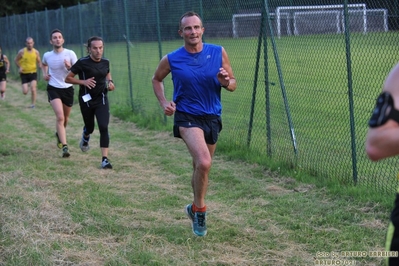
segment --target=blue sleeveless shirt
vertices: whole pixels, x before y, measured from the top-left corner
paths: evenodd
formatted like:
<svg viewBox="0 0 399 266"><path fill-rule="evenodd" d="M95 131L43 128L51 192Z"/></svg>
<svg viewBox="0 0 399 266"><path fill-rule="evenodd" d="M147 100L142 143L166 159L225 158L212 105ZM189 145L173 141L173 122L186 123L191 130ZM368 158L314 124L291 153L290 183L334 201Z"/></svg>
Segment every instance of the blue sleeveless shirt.
<svg viewBox="0 0 399 266"><path fill-rule="evenodd" d="M176 104L176 110L194 115L216 115L220 116L222 111L221 100L221 85L217 78L217 74L222 66L222 47L217 45L203 43L203 51L196 53L189 53L182 47L168 54L168 59L171 70L174 87L174 92L173 99Z"/></svg>

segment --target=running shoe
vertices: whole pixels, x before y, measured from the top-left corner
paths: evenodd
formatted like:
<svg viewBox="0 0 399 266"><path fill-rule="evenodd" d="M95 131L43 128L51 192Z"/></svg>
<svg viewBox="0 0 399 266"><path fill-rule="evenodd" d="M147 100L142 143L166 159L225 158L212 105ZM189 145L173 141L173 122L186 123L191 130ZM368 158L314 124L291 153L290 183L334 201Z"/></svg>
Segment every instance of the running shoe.
<svg viewBox="0 0 399 266"><path fill-rule="evenodd" d="M57 141L57 147L60 149L62 149L63 145L59 138L57 131L55 134Z"/></svg>
<svg viewBox="0 0 399 266"><path fill-rule="evenodd" d="M68 146L64 146L63 148L62 146L62 157L65 158L69 157L70 155L69 151Z"/></svg>
<svg viewBox="0 0 399 266"><path fill-rule="evenodd" d="M204 236L207 234L206 217L206 212L197 212L193 213L192 210L192 204L188 204L185 208L185 212L190 220L191 220L192 228L193 233L198 236Z"/></svg>
<svg viewBox="0 0 399 266"><path fill-rule="evenodd" d="M101 164L101 168L104 169L112 169L112 165L111 164L108 160L109 159L104 159Z"/></svg>
<svg viewBox="0 0 399 266"><path fill-rule="evenodd" d="M84 152L87 152L90 148L89 144L90 136L86 139L85 140L84 133L82 133L82 137L79 145L81 150Z"/></svg>

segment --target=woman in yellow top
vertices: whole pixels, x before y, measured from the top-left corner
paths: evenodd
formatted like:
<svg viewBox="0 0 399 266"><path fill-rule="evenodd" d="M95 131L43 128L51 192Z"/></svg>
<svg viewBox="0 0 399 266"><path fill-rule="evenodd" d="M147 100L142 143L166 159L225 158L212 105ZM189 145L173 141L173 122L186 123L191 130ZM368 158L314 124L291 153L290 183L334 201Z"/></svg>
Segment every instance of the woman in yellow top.
<svg viewBox="0 0 399 266"><path fill-rule="evenodd" d="M37 76L37 64L40 68L42 67L41 63L40 54L34 47L33 49L34 42L33 38L29 37L26 40L26 47L19 50L19 51L14 61L15 61L16 65L18 66L22 84L22 91L25 96L29 90L29 86L30 84L31 96L31 108L35 108L36 98Z"/></svg>

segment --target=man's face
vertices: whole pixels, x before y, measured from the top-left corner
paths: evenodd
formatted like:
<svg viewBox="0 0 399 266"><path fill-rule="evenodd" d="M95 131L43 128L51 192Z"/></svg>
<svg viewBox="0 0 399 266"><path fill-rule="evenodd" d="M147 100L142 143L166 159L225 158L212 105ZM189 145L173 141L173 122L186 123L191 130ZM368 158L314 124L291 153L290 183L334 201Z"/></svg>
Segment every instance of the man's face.
<svg viewBox="0 0 399 266"><path fill-rule="evenodd" d="M197 44L201 42L202 41L202 37L204 30L200 19L196 16L191 16L189 17L184 17L181 21L181 29L179 30L179 34L183 37L185 44L192 45L192 46Z"/></svg>
<svg viewBox="0 0 399 266"><path fill-rule="evenodd" d="M34 43L34 42L32 39L28 39L26 42L26 46L28 50L32 50Z"/></svg>
<svg viewBox="0 0 399 266"><path fill-rule="evenodd" d="M103 41L99 40L96 40L92 41L90 46L89 49L90 57L95 61L100 61L103 55Z"/></svg>
<svg viewBox="0 0 399 266"><path fill-rule="evenodd" d="M55 48L61 48L63 46L64 42L64 40L62 34L60 32L56 32L52 34L50 42L54 47Z"/></svg>

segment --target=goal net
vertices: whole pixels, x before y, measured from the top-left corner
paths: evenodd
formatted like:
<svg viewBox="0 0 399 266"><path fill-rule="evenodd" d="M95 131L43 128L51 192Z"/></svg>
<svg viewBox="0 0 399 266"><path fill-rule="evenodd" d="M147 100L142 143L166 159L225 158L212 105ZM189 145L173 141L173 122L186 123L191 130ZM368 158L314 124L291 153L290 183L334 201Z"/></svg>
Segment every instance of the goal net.
<svg viewBox="0 0 399 266"><path fill-rule="evenodd" d="M360 31L369 32L375 32L388 31L388 13L387 9L366 9L366 12L360 11L350 10L348 11L349 15L349 19L348 21L350 30L353 32L362 32ZM345 25L343 20L342 22L342 26L343 32L345 29Z"/></svg>
<svg viewBox="0 0 399 266"><path fill-rule="evenodd" d="M258 36L260 31L261 23L261 13L253 13L249 14L234 14L232 18L232 30L234 38L238 38ZM290 23L289 18L289 13L280 12L280 19L281 23L280 30L282 31L287 35L291 35L291 28L289 24ZM271 20L274 21L275 19L275 13L270 13L269 15ZM275 23L273 23L274 33L277 28Z"/></svg>
<svg viewBox="0 0 399 266"><path fill-rule="evenodd" d="M345 28L344 5L320 5L316 6L285 6L277 7L274 13L269 14L274 32L279 37L283 35L306 35L315 34L338 33L344 32ZM388 22L387 24L388 15L386 9L367 9L365 4L348 4L348 24L351 32L363 32L388 31ZM247 14L234 14L232 20L232 27L233 37L237 38L258 36L261 24L261 13L249 13Z"/></svg>
<svg viewBox="0 0 399 266"><path fill-rule="evenodd" d="M294 35L315 34L337 33L341 33L341 11L302 11L298 12L293 12L293 19Z"/></svg>
<svg viewBox="0 0 399 266"><path fill-rule="evenodd" d="M342 20L344 12L344 5L327 5L305 6L281 6L276 8L277 34L279 38L282 34L281 29L281 24L280 13L288 13L290 18L293 20L294 33L295 35L329 33L338 33L342 32ZM364 18L366 15L366 4L360 3L362 4L347 4L348 11L352 11L363 12ZM365 28L366 22L363 20L363 31Z"/></svg>

